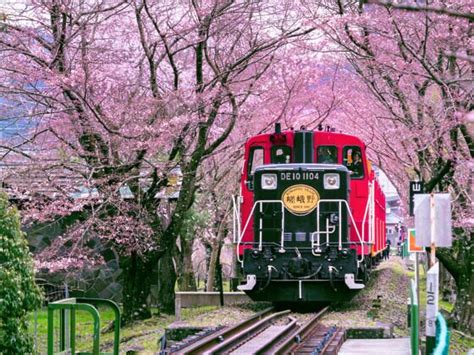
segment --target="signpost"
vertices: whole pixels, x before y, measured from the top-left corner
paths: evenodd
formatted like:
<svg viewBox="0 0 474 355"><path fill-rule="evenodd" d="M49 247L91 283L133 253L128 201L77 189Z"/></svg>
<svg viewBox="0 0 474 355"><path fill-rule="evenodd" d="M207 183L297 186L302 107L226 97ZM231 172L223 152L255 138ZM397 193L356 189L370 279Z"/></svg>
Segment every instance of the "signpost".
<svg viewBox="0 0 474 355"><path fill-rule="evenodd" d="M408 251L411 253L415 253L415 279L416 297L418 301L420 298L419 289L419 253L424 253L424 248L416 245L416 236L415 229L410 228L407 232L408 232ZM419 322L420 316L419 311L419 307L416 308L417 315L416 320L417 323L415 328L419 329ZM417 336L418 338L418 333Z"/></svg>
<svg viewBox="0 0 474 355"><path fill-rule="evenodd" d="M431 247L433 243L439 247L452 247L451 200L450 194L444 193L442 194L416 194L414 200L415 225L416 235L416 244L422 247Z"/></svg>
<svg viewBox="0 0 474 355"><path fill-rule="evenodd" d="M416 236L415 229L411 228L412 229L408 229L408 233L409 243L408 248L409 252L414 253L424 253L424 248L416 244Z"/></svg>
<svg viewBox="0 0 474 355"><path fill-rule="evenodd" d="M415 194L420 194L424 192L424 183L421 181L410 181L409 196L409 214L410 216L414 216L414 198Z"/></svg>
<svg viewBox="0 0 474 355"><path fill-rule="evenodd" d="M433 353L436 343L436 318L438 310L439 265L436 261L435 251L436 247L451 247L452 243L451 218L451 199L450 194L442 193L444 194L415 194L414 199L415 229L416 231L414 238L418 246L431 248L430 259L430 268L427 273L427 296L426 319L426 353L429 354Z"/></svg>
<svg viewBox="0 0 474 355"><path fill-rule="evenodd" d="M436 346L436 319L438 311L439 277L439 263L436 262L427 272L427 279L426 296L427 300L426 311L426 342L427 354L431 354Z"/></svg>

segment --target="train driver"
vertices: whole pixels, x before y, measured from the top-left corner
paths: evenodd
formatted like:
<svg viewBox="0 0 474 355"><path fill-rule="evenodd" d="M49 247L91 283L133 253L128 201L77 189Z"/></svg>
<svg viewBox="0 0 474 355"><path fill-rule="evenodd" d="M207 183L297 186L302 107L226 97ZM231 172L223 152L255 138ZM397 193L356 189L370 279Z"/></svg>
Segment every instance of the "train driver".
<svg viewBox="0 0 474 355"><path fill-rule="evenodd" d="M353 172L353 176L355 177L359 177L363 175L363 169L360 151L354 150L353 151L351 155L352 160L351 164L348 165L348 168Z"/></svg>

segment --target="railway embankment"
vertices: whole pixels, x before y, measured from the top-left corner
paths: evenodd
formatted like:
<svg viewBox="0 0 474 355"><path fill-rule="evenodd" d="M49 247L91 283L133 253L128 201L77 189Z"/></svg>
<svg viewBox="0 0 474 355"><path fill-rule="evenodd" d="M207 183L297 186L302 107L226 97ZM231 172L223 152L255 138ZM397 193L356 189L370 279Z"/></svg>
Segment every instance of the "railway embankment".
<svg viewBox="0 0 474 355"><path fill-rule="evenodd" d="M331 309L323 318L320 322L330 325L336 325L347 329L354 328L375 328L379 329L384 328L388 332L395 337L409 336L409 330L407 326L407 300L409 296L409 287L410 273L404 262L401 258L392 256L389 260L384 261L379 264L372 273L368 285L359 293L352 300L335 305Z"/></svg>

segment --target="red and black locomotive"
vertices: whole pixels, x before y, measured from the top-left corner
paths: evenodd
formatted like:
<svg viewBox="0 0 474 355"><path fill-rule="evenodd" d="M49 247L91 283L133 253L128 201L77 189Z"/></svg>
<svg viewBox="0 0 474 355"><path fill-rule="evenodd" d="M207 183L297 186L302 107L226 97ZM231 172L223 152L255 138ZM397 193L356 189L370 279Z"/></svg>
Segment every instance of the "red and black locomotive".
<svg viewBox="0 0 474 355"><path fill-rule="evenodd" d="M274 134L263 134L250 138L245 145L245 156L241 182L241 194L235 202L235 239L238 257L245 280L238 288L244 291L254 300L278 302L322 302L343 300L365 285L372 264L381 254L386 245L385 224L385 198L366 155L366 147L358 137L326 131L292 130L282 132L278 123Z"/></svg>

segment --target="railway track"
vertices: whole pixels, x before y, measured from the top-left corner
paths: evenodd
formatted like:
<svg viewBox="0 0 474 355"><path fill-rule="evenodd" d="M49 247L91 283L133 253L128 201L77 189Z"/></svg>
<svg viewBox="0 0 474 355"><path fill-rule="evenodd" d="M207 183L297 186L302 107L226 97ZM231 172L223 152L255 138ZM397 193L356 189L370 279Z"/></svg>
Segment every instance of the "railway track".
<svg viewBox="0 0 474 355"><path fill-rule="evenodd" d="M174 349L169 352L171 354L195 354L212 353L212 349L224 341L234 338L244 330L254 326L271 314L274 310L274 308L270 307L239 323L233 326L220 330L185 347L181 347L174 350Z"/></svg>
<svg viewBox="0 0 474 355"><path fill-rule="evenodd" d="M274 313L272 308L267 309L244 321L232 327L221 330L185 347L169 352L173 354L287 354L291 353L302 354L308 353L315 354L336 354L344 339L344 332L334 327L327 327L319 323L319 320L329 307L326 307L313 316L305 324L300 324L297 319L289 315L289 310Z"/></svg>
<svg viewBox="0 0 474 355"><path fill-rule="evenodd" d="M332 355L337 353L345 339L345 331L341 328L334 327L329 327L322 324L319 321L322 316L329 309L326 307L313 316L305 323L287 337L277 342L267 353L276 354L312 354L317 355L321 354Z"/></svg>

